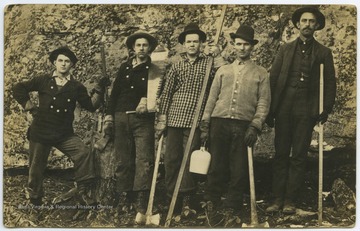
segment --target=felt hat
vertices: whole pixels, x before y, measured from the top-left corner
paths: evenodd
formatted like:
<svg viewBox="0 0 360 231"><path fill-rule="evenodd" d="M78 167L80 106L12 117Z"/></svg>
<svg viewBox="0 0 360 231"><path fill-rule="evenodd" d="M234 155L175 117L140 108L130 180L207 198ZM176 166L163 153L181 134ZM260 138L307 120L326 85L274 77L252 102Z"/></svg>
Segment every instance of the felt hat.
<svg viewBox="0 0 360 231"><path fill-rule="evenodd" d="M56 49L50 53L49 58L50 62L53 64L54 62L60 54L64 55L70 59L74 66L78 60L75 54L67 47L61 47Z"/></svg>
<svg viewBox="0 0 360 231"><path fill-rule="evenodd" d="M237 29L236 33L230 33L230 37L233 39L238 38L240 38L248 42L253 45L256 45L259 41L255 39L254 38L254 29L250 26L246 25L242 25Z"/></svg>
<svg viewBox="0 0 360 231"><path fill-rule="evenodd" d="M317 19L319 26L316 30L320 30L324 28L325 26L325 17L317 8L313 7L303 7L298 9L293 13L292 18L293 25L298 29L299 29L297 26L297 22L299 22L301 15L306 12L313 13Z"/></svg>
<svg viewBox="0 0 360 231"><path fill-rule="evenodd" d="M195 23L189 23L186 27L185 25L184 31L181 33L180 34L178 38L179 43L182 44L184 43L186 35L189 34L198 34L200 39L200 41L205 42L206 40L206 33L199 29L199 26Z"/></svg>
<svg viewBox="0 0 360 231"><path fill-rule="evenodd" d="M149 34L148 33L139 31L140 32L135 32L135 33L129 36L128 37L125 43L126 43L127 48L131 50L132 48L133 50L133 46L136 40L136 39L143 38L147 39L148 43L149 41L150 49L150 53L153 52L158 44L158 42L156 38Z"/></svg>

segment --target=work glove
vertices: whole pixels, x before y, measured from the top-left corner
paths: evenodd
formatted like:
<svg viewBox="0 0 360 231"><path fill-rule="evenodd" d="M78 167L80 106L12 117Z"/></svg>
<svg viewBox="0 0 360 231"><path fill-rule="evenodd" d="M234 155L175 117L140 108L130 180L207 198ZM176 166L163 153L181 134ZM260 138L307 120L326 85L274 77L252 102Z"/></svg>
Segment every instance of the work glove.
<svg viewBox="0 0 360 231"><path fill-rule="evenodd" d="M244 142L247 146L252 147L254 146L257 140L258 131L255 127L251 126L250 125L246 131L245 135Z"/></svg>
<svg viewBox="0 0 360 231"><path fill-rule="evenodd" d="M106 87L107 87L111 85L111 82L109 78L107 77L102 77L91 91L90 93L92 96L95 92L96 93L100 95L102 95L105 91Z"/></svg>
<svg viewBox="0 0 360 231"><path fill-rule="evenodd" d="M105 88L111 85L111 81L110 81L109 77L105 76L106 77L102 77L98 82L98 84L101 88Z"/></svg>
<svg viewBox="0 0 360 231"><path fill-rule="evenodd" d="M99 104L102 100L103 102L103 95L105 92L106 87L110 86L111 84L111 82L109 78L107 77L102 77L90 92L91 97L92 96L96 93L97 94L101 97L94 101L96 102L95 104L93 103L95 107L98 108L95 105Z"/></svg>
<svg viewBox="0 0 360 231"><path fill-rule="evenodd" d="M320 124L323 124L327 121L328 117L328 113L325 109L319 116L317 120L317 122L320 122Z"/></svg>
<svg viewBox="0 0 360 231"><path fill-rule="evenodd" d="M114 133L114 124L113 120L114 121L112 116L110 115L106 115L104 121L104 125L103 130L104 134L109 136L112 137Z"/></svg>
<svg viewBox="0 0 360 231"><path fill-rule="evenodd" d="M37 106L33 104L31 100L28 100L25 105L24 110L30 112L31 115L34 116L38 113L39 108Z"/></svg>
<svg viewBox="0 0 360 231"><path fill-rule="evenodd" d="M139 114L143 114L148 112L147 107L147 99L146 97L142 97L137 107L136 108L136 113Z"/></svg>
<svg viewBox="0 0 360 231"><path fill-rule="evenodd" d="M157 122L155 126L156 136L159 137L163 134L165 133L167 126L167 120L166 115L160 114L157 118Z"/></svg>
<svg viewBox="0 0 360 231"><path fill-rule="evenodd" d="M269 115L268 115L265 121L266 124L271 128L273 128L275 125L275 120L273 116Z"/></svg>
<svg viewBox="0 0 360 231"><path fill-rule="evenodd" d="M206 143L207 139L208 141L209 133L209 122L204 120L203 119L200 123L200 127L199 127L201 132L200 137L201 142L202 144Z"/></svg>

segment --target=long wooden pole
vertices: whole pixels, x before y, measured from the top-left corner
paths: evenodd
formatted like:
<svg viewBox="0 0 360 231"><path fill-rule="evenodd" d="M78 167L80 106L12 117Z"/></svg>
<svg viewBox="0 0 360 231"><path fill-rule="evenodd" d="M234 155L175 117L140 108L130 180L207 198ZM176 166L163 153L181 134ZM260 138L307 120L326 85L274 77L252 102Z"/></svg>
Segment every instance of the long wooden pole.
<svg viewBox="0 0 360 231"><path fill-rule="evenodd" d="M108 77L106 66L106 62L105 51L104 45L102 42L100 47L101 51L101 57L102 69L101 67L103 77ZM107 103L108 99L108 87L105 88L104 98L105 104Z"/></svg>
<svg viewBox="0 0 360 231"><path fill-rule="evenodd" d="M151 224L151 219L153 207L154 197L155 196L156 184L158 173L160 159L163 141L163 135L162 135L158 143L158 147L156 155L154 170L153 175L151 188L149 198L148 205L146 213L146 223L147 225ZM156 224L154 225L159 225L160 220L156 220Z"/></svg>
<svg viewBox="0 0 360 231"><path fill-rule="evenodd" d="M220 19L217 30L214 40L214 44L217 44L220 36L220 32L221 33L224 20L227 7L227 5L223 5L222 10L221 16Z"/></svg>
<svg viewBox="0 0 360 231"><path fill-rule="evenodd" d="M323 125L320 120L318 127L319 125L319 181L318 202L318 223L320 227L322 224L322 215L323 209L322 202L323 182L323 129L324 125ZM319 108L319 113L320 115L323 111L323 107L324 89L324 64L320 64L320 79Z"/></svg>
<svg viewBox="0 0 360 231"><path fill-rule="evenodd" d="M249 174L250 192L251 211L251 224L254 225L258 225L258 218L256 208L256 204L255 185L254 179L253 160L253 156L252 147L247 147L248 158Z"/></svg>

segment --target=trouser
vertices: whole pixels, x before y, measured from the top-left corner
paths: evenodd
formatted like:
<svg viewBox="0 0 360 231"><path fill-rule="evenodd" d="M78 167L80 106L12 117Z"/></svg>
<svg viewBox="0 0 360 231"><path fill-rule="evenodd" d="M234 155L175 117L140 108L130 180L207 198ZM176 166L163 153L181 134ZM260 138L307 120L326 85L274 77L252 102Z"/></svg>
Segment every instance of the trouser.
<svg viewBox="0 0 360 231"><path fill-rule="evenodd" d="M153 165L154 165L154 148L155 140L154 121L155 117L154 113L140 115L134 114L127 114L123 112L115 112L115 133L114 142L115 154L118 161L118 165L115 172L116 186L116 192L120 193L123 192L138 191L149 190L151 186Z"/></svg>
<svg viewBox="0 0 360 231"><path fill-rule="evenodd" d="M93 157L90 150L82 141L78 136L72 135L61 142L50 145L32 141L30 141L29 171L28 187L29 189L30 198L35 199L41 199L43 195L43 186L44 172L46 168L47 164L48 157L52 146L56 148L62 152L73 161L74 165L75 177L76 182L82 182L87 181L95 177Z"/></svg>
<svg viewBox="0 0 360 231"><path fill-rule="evenodd" d="M273 164L273 194L276 199L292 201L296 199L303 185L306 172L306 163L307 153L311 140L313 128L315 126L316 120L308 115L307 96L307 88L301 88L287 87L282 103L279 108L278 112L275 116L275 156Z"/></svg>
<svg viewBox="0 0 360 231"><path fill-rule="evenodd" d="M243 201L243 194L248 184L248 165L247 148L244 142L245 133L249 125L250 121L244 121L219 118L211 118L210 125L210 145L211 161L209 171L207 177L207 183L205 195L205 199L210 200L215 202L219 202L222 195L227 188L227 196L223 206L226 207L237 209L241 208Z"/></svg>
<svg viewBox="0 0 360 231"><path fill-rule="evenodd" d="M168 197L171 197L175 188L175 186L179 173L186 145L189 138L190 128L185 128L167 127L166 149L164 158L165 172L165 183ZM192 192L196 189L196 185L195 180L193 176L189 171L190 156L193 151L200 148L200 131L197 127L190 150L189 157L187 160L183 176L180 187L179 192L184 193Z"/></svg>

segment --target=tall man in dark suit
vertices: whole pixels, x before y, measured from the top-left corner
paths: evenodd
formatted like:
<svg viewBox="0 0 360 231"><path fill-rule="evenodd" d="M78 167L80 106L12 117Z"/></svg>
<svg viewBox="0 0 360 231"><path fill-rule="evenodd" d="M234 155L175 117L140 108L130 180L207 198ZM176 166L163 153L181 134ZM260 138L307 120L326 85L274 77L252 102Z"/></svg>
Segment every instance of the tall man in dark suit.
<svg viewBox="0 0 360 231"><path fill-rule="evenodd" d="M303 183L306 167L306 161L307 151L310 145L313 128L317 122L323 123L327 121L328 114L331 112L334 104L336 92L336 86L335 73L333 59L331 50L315 40L313 36L315 31L323 29L325 25L325 17L318 9L311 7L303 7L295 11L292 16L292 21L294 25L300 32L300 36L294 41L286 44L281 47L278 54L275 59L270 72L271 95L272 99L270 113L267 119L267 125L274 126L275 119L275 157L273 165L273 189L274 203L267 208L266 212L274 212L283 209L284 214L293 214L296 210L295 201ZM324 111L319 114L320 64L324 64Z"/></svg>

